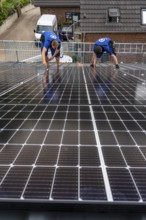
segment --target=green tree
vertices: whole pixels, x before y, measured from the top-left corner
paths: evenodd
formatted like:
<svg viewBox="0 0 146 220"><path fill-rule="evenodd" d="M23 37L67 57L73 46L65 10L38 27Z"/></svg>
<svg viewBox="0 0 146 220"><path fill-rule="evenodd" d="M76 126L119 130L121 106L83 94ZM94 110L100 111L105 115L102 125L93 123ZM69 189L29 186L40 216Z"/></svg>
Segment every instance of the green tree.
<svg viewBox="0 0 146 220"><path fill-rule="evenodd" d="M19 9L31 3L33 4L33 0L1 0L0 11L0 25L2 25L7 18L11 15L17 11L18 13L18 9Z"/></svg>

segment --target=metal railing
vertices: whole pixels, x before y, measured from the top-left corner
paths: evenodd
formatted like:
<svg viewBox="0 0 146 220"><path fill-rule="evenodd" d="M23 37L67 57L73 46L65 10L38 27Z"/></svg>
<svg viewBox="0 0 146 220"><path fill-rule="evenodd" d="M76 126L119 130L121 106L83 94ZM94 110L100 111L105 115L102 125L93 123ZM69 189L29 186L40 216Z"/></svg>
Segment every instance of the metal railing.
<svg viewBox="0 0 146 220"><path fill-rule="evenodd" d="M35 62L41 61L40 50L40 45L38 42L32 41L13 41L1 40L0 43L0 61L7 62L7 61L22 62L27 59L32 59L34 63ZM93 47L94 43L78 42L68 41L70 42L62 42L62 53L73 58L73 61L77 61L87 63L89 63L91 58L92 52ZM129 59L135 56L135 60L139 60L136 62L146 62L146 44L138 43L117 43L115 44L117 55L121 61L126 60L128 55Z"/></svg>

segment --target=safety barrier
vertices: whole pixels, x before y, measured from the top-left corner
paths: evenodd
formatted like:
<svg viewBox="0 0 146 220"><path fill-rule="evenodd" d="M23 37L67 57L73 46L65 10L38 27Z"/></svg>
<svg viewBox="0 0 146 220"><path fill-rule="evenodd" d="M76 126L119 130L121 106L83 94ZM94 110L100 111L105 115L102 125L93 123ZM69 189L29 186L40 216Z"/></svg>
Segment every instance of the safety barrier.
<svg viewBox="0 0 146 220"><path fill-rule="evenodd" d="M31 58L33 62L36 62L41 61L40 50L40 44L39 42L31 41L13 41L1 40L0 43L0 61L6 62L9 61L17 62L21 62L27 59L31 60ZM116 43L115 45L117 54L119 61L119 62L130 63L136 62L138 63L142 63L146 62L146 44L138 43ZM74 42L71 41L67 42L62 42L62 49L61 56L66 55L72 57L73 62L77 62L76 61L80 62L89 63L91 59L92 53L93 43L78 42ZM108 60L108 57L105 55L102 60L104 62ZM38 59L39 56L39 61Z"/></svg>

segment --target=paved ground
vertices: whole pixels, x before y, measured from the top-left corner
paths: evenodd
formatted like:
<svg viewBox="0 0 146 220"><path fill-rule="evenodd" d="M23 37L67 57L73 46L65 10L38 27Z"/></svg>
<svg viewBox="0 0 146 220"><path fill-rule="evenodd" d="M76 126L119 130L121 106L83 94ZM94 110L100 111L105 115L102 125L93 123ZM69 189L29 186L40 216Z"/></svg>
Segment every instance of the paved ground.
<svg viewBox="0 0 146 220"><path fill-rule="evenodd" d="M0 40L12 40L29 41L33 41L34 39L34 33L33 31L37 22L37 21L40 16L40 8L35 8L26 12L19 17L10 28L6 30L6 32L0 35Z"/></svg>

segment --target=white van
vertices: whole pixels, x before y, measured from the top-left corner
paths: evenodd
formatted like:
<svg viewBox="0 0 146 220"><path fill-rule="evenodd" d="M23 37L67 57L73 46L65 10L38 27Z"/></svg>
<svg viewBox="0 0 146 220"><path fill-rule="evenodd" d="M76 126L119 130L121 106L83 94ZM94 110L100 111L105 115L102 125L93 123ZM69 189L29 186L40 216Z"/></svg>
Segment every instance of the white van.
<svg viewBox="0 0 146 220"><path fill-rule="evenodd" d="M58 29L57 20L56 15L48 14L43 14L39 19L37 23L36 28L34 31L35 35L35 40L40 40L41 35L42 31L52 31L56 33L57 35Z"/></svg>

